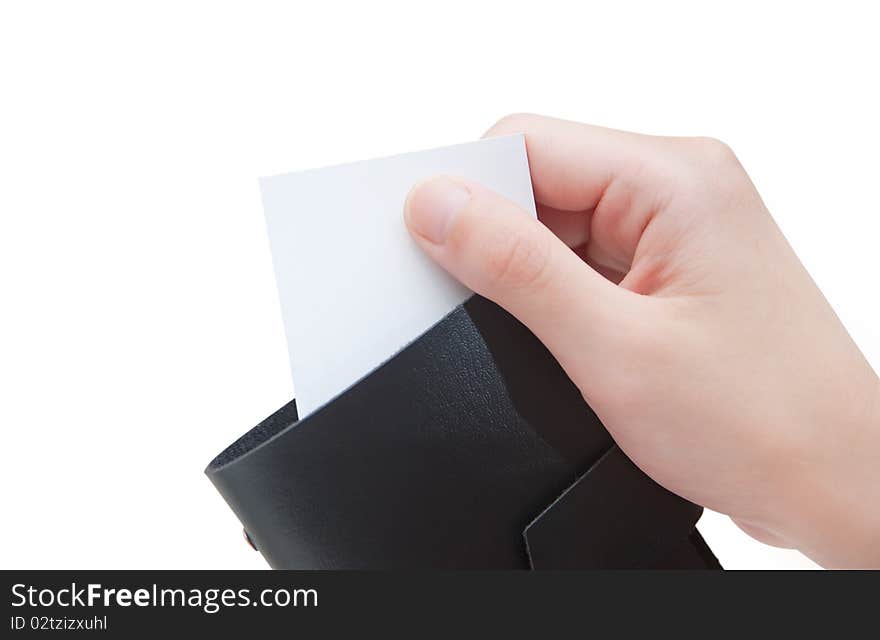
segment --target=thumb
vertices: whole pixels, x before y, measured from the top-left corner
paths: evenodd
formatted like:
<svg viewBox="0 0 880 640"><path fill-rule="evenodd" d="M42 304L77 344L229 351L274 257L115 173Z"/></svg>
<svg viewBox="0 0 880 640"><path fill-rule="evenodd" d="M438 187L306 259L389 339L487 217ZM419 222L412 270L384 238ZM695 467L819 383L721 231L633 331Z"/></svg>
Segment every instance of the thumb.
<svg viewBox="0 0 880 640"><path fill-rule="evenodd" d="M406 200L404 215L408 229L420 247L452 275L474 291L494 301L520 320L545 344L573 378L588 375L589 361L600 367L602 351L611 357L621 318L631 316L633 311L620 308L631 306L631 293L618 288L587 265L546 227L514 203L478 184L441 175L416 184ZM584 348L592 355L583 359Z"/></svg>

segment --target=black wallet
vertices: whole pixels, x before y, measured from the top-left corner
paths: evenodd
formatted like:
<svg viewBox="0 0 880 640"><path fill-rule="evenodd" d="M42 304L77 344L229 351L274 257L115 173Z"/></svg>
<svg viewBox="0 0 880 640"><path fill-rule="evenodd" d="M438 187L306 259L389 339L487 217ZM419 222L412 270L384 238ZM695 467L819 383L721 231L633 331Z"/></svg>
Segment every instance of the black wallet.
<svg viewBox="0 0 880 640"><path fill-rule="evenodd" d="M475 295L400 352L336 398L300 422L294 400L248 432L209 463L206 473L245 527L245 535L275 569L447 569L722 568L695 528L703 509L667 491L641 472L619 449L556 360L525 326L492 302Z"/></svg>

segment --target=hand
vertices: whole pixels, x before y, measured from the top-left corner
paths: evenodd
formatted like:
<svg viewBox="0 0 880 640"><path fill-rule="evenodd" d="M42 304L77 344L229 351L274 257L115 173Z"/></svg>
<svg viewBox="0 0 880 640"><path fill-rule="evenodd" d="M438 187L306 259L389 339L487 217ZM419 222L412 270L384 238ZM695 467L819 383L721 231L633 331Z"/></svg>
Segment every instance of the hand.
<svg viewBox="0 0 880 640"><path fill-rule="evenodd" d="M555 356L624 451L642 469L666 488L699 504L730 515L747 533L771 545L796 547L824 566L880 566L880 382L788 245L734 154L723 144L712 139L652 137L530 115L503 118L487 135L525 134L540 222L486 187L453 177L435 177L414 187L405 206L405 221L418 244L436 261L473 290L497 302L530 328Z"/></svg>

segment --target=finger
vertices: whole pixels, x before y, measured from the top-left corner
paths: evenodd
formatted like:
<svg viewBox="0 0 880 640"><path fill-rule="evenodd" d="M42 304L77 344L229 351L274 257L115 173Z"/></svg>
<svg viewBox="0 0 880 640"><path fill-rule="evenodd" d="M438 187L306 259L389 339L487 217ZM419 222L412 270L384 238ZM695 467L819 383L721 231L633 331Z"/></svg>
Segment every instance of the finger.
<svg viewBox="0 0 880 640"><path fill-rule="evenodd" d="M531 173L536 200L553 208L570 211L592 211L599 203L608 186L615 180L635 178L635 174L650 160L657 155L663 139L661 138L531 114L515 114L501 119L486 132L486 137L521 133L525 135Z"/></svg>
<svg viewBox="0 0 880 640"><path fill-rule="evenodd" d="M436 177L419 184L410 193L404 210L407 226L418 244L444 268L474 291L497 302L530 328L570 373L577 363L567 363L568 354L581 353L592 345L601 351L609 346L608 335L619 332L611 330L621 306L631 306L635 295L617 287L593 270L543 225L509 200L477 184L450 177Z"/></svg>
<svg viewBox="0 0 880 640"><path fill-rule="evenodd" d="M588 213L589 243L598 245L598 252L610 256L617 268L631 264L641 235L671 187L665 176L665 166L669 161L668 151L661 156L668 143L664 139L534 115L515 115L502 119L487 132L487 136L523 133L525 137L535 197L539 205L555 210Z"/></svg>

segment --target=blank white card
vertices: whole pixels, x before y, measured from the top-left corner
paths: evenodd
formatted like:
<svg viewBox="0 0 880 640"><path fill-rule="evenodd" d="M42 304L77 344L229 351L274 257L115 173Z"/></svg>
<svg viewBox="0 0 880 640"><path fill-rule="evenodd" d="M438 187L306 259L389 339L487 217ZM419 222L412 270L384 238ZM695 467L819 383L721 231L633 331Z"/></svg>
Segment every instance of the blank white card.
<svg viewBox="0 0 880 640"><path fill-rule="evenodd" d="M460 176L483 183L536 215L524 139L520 134L367 161L264 178L260 182L286 334L299 415L305 417L385 362L468 298L471 293L425 256L406 232L401 212L409 189L421 179L437 174Z"/></svg>

